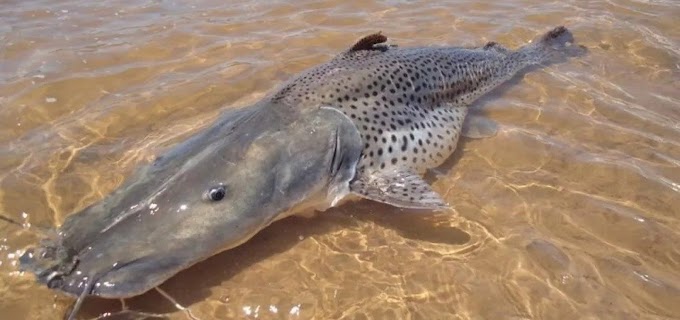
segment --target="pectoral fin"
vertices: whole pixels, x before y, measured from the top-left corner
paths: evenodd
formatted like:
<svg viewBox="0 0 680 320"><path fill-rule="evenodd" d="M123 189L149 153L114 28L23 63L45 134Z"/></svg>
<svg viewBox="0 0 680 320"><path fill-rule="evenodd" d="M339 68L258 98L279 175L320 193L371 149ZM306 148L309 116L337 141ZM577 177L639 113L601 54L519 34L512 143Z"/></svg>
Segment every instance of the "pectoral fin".
<svg viewBox="0 0 680 320"><path fill-rule="evenodd" d="M497 124L493 121L483 116L479 115L472 114L468 114L465 119L463 125L462 131L461 133L464 137L476 139L481 138L486 138L495 136L497 134L498 128Z"/></svg>
<svg viewBox="0 0 680 320"><path fill-rule="evenodd" d="M350 183L350 191L360 197L401 208L416 209L439 210L450 208L435 191L418 175L410 171L394 171L380 171L366 175L360 175Z"/></svg>

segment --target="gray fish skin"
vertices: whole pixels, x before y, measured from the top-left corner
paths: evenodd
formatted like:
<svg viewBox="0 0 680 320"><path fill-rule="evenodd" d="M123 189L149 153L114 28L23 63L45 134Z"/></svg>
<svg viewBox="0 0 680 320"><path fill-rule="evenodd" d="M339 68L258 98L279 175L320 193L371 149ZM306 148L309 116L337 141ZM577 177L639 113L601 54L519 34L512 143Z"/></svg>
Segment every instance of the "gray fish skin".
<svg viewBox="0 0 680 320"><path fill-rule="evenodd" d="M76 296L95 295L111 298L134 296L150 290L180 271L219 252L240 245L272 222L290 215L328 208L353 195L403 208L440 210L448 207L419 174L442 163L455 149L460 135L475 137L491 136L496 132L491 122L467 116L469 104L525 67L563 56L566 44L573 41L570 32L560 26L514 52L493 43L477 48L396 48L384 45L385 37L379 34L366 37L330 61L302 73L253 106L226 113L211 126L175 147L152 163L139 169L119 188L101 201L69 217L53 236L43 241L37 248L30 249L20 258L21 268L35 274L39 281L54 289ZM210 195L224 195L220 200L211 200Z"/></svg>
<svg viewBox="0 0 680 320"><path fill-rule="evenodd" d="M72 295L80 295L90 280L95 279L89 294L110 298L135 296L153 288L178 272L221 251L237 246L274 221L298 211L325 210L339 195L348 194L349 182L354 175L361 150L361 142L358 132L347 117L333 109L324 108L300 112L268 101L250 108L229 112L212 127L181 144L151 164L143 167L130 177L125 184L101 201L76 214L69 216L53 238L44 240L38 248L28 250L20 259L22 268L36 274L39 282ZM224 198L217 202L207 198L210 189L224 186Z"/></svg>

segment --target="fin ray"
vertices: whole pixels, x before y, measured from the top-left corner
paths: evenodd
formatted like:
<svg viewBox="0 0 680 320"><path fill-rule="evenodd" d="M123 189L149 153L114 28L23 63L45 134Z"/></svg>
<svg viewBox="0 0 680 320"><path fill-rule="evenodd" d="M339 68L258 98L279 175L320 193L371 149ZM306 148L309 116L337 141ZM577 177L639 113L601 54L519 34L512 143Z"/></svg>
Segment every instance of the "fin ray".
<svg viewBox="0 0 680 320"><path fill-rule="evenodd" d="M361 175L350 183L350 191L363 198L383 203L401 208L414 209L441 210L450 208L435 191L419 176L411 171L405 170L391 170L387 171L381 171L368 175Z"/></svg>
<svg viewBox="0 0 680 320"><path fill-rule="evenodd" d="M483 116L479 115L472 114L468 114L465 119L462 127L461 134L466 137L476 139L493 137L497 134L498 128L497 124L493 121Z"/></svg>
<svg viewBox="0 0 680 320"><path fill-rule="evenodd" d="M368 50L378 50L383 51L383 49L379 46L387 41L387 37L378 32L370 35L365 36L356 42L349 50L350 52Z"/></svg>

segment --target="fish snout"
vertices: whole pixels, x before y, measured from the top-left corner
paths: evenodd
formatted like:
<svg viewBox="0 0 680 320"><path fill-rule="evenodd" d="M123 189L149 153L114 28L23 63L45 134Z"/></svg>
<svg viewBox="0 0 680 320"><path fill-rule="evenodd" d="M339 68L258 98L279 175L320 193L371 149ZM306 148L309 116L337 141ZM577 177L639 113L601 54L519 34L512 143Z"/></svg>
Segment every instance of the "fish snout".
<svg viewBox="0 0 680 320"><path fill-rule="evenodd" d="M48 288L60 290L73 295L79 295L83 289L77 290L77 283L81 281L87 281L87 277L77 270L79 259L75 250L70 250L57 244L44 244L39 247L28 249L20 258L21 269L25 271L29 271L35 274L38 282L45 284ZM63 289L68 287L68 291Z"/></svg>
<svg viewBox="0 0 680 320"><path fill-rule="evenodd" d="M156 257L146 256L138 257L130 261L121 261L109 263L95 255L91 257L85 252L83 257L72 254L59 260L57 252L65 249L51 247L39 247L25 252L20 259L25 268L35 274L38 282L44 284L49 288L77 297L84 293L88 295L95 295L105 297L116 297L131 296L143 293L168 276L156 276L172 270L176 270L181 261L172 257L164 259Z"/></svg>

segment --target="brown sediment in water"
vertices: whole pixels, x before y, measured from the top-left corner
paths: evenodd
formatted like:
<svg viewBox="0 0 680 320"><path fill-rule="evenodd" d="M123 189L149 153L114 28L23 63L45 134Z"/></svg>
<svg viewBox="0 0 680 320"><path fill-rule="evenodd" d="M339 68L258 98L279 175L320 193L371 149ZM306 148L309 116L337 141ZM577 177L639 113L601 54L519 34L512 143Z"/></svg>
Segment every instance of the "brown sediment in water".
<svg viewBox="0 0 680 320"><path fill-rule="evenodd" d="M590 55L523 75L474 105L501 125L498 136L486 140L466 140L433 179L435 188L456 208L456 216L407 216L390 207L364 201L343 206L312 219L289 218L274 224L245 245L218 255L172 278L161 288L199 319L232 318L453 318L543 318L654 319L680 316L676 297L680 295L680 193L680 32L677 22L678 7L672 0L649 3L629 1L553 3L506 1L464 1L453 4L393 2L320 2L270 3L262 1L200 1L190 4L148 3L120 0L97 3L56 1L49 7L18 2L0 4L0 168L0 211L20 221L24 213L33 226L59 225L65 216L97 200L117 186L136 165L212 121L219 111L252 103L292 75L347 49L361 36L380 31L398 46L443 44L477 46L494 41L514 49L554 25L567 25ZM21 250L38 239L30 232L0 222L0 314L9 319L59 319L73 301L36 284L31 276L17 273L16 261ZM126 301L128 308L184 319L186 315L155 291ZM83 317L120 310L117 300L89 300L84 303Z"/></svg>

